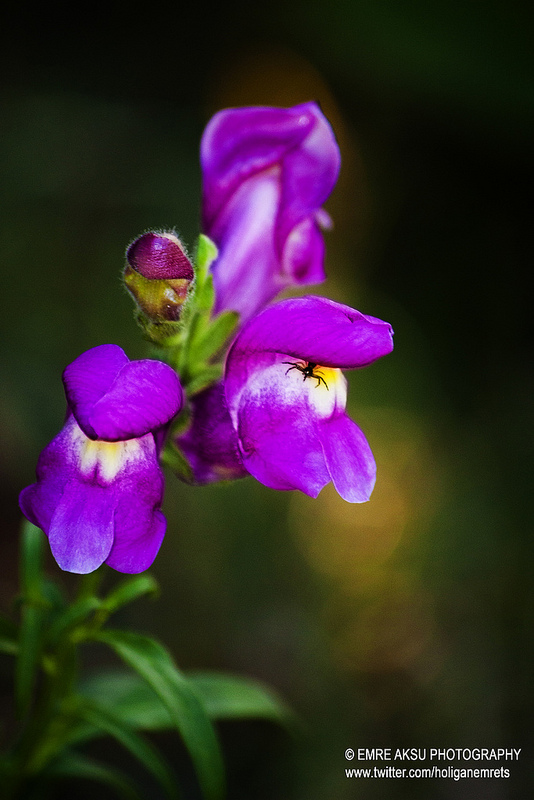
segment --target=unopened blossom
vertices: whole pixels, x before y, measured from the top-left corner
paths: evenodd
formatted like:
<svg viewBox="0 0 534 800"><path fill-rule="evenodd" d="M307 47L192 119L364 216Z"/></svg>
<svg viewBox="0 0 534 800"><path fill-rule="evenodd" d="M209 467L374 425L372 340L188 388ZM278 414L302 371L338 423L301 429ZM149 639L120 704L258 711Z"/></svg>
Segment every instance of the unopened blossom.
<svg viewBox="0 0 534 800"><path fill-rule="evenodd" d="M327 483L332 482L340 496L350 502L362 502L368 500L375 484L376 470L375 460L364 434L346 413L347 383L341 370L362 368L392 351L392 328L388 323L322 297L309 297L285 300L270 306L247 323L234 341L227 359L224 384L226 403L242 461L247 471L265 485L278 490L298 489L314 498Z"/></svg>
<svg viewBox="0 0 534 800"><path fill-rule="evenodd" d="M180 409L183 403L182 389L174 371L162 362L150 360L130 361L121 348L111 344L96 347L83 353L64 370L63 379L67 401L67 418L63 429L41 453L37 466L37 482L22 491L19 500L24 515L47 534L52 552L62 570L88 574L104 563L121 572L136 573L148 569L158 552L165 533L166 521L161 509L165 479L157 461L162 429Z"/></svg>
<svg viewBox="0 0 534 800"><path fill-rule="evenodd" d="M216 114L207 125L201 144L201 161L203 180L203 231L217 244L219 255L212 269L216 293L216 312L229 309L239 312L243 321L251 317L288 286L316 283L324 280L324 243L320 227L329 226L329 217L321 207L335 186L340 166L340 154L332 129L316 103L310 102L289 108L249 107L223 110Z"/></svg>
<svg viewBox="0 0 534 800"><path fill-rule="evenodd" d="M194 277L194 271L181 242L173 232L147 232L136 239L128 248L126 254L126 264L123 275L124 284L135 300L141 312L151 321L161 323L178 321L190 286Z"/></svg>

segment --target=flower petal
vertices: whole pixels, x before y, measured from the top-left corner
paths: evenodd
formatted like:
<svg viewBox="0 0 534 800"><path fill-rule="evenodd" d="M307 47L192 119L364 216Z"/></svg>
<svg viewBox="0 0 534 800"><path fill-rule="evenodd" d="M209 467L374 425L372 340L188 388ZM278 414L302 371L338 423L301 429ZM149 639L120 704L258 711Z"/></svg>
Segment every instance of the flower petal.
<svg viewBox="0 0 534 800"><path fill-rule="evenodd" d="M109 566L118 571L130 574L142 572L151 566L159 550L166 531L166 518L160 510L153 510L150 515L146 514L147 509L137 502L134 494L129 504L121 504L115 515L115 540L106 562Z"/></svg>
<svg viewBox="0 0 534 800"><path fill-rule="evenodd" d="M319 434L329 474L336 489L342 498L349 502L357 503L365 502L369 499L374 487L376 478L376 464L368 443L362 431L347 415L343 414L333 417L321 423L319 430Z"/></svg>
<svg viewBox="0 0 534 800"><path fill-rule="evenodd" d="M147 569L152 563L159 549L165 533L166 521L160 509L163 500L164 486L164 476L158 463L155 439L151 433L136 440L135 452L125 462L113 485L115 500L114 527L114 543L105 563L117 570L126 573L136 573Z"/></svg>
<svg viewBox="0 0 534 800"><path fill-rule="evenodd" d="M283 288L284 282L276 276L279 271L279 261L274 248L274 227L278 209L280 189L276 168L258 177L250 178L239 186L210 232L211 237L217 242L220 254L212 269L216 288L216 299L215 314L229 308L237 310L245 320L251 316Z"/></svg>
<svg viewBox="0 0 534 800"><path fill-rule="evenodd" d="M64 427L56 437L49 443L41 453L38 460L36 470L37 482L23 489L19 497L19 504L24 515L47 534L53 514L62 497L66 483L77 474L77 468L80 453L79 438L80 430L73 416L69 415Z"/></svg>
<svg viewBox="0 0 534 800"><path fill-rule="evenodd" d="M70 481L66 486L60 501L52 517L48 533L51 550L60 568L66 571L82 574L90 573L99 567L106 559L112 546L114 533L114 498L109 489L79 481Z"/></svg>
<svg viewBox="0 0 534 800"><path fill-rule="evenodd" d="M183 392L177 375L168 365L156 360L131 361L122 368L114 384L109 390L93 407L89 417L91 425L100 439L115 441L140 437L167 423L183 406Z"/></svg>
<svg viewBox="0 0 534 800"><path fill-rule="evenodd" d="M216 113L205 128L201 143L201 161L203 177L203 223L206 230L210 229L218 213L241 182L279 162L289 150L296 148L313 127L314 117L310 108L313 104L305 104L291 108L251 107L228 109Z"/></svg>
<svg viewBox="0 0 534 800"><path fill-rule="evenodd" d="M68 404L76 416L78 423L89 438L98 438L90 424L89 417L93 405L110 389L123 366L129 363L129 359L121 348L112 344L106 344L89 349L76 358L63 372L63 381Z"/></svg>
<svg viewBox="0 0 534 800"><path fill-rule="evenodd" d="M237 429L244 465L257 480L272 488L281 490L298 489L314 498L331 478L326 468L314 416L308 407L306 394L296 390L294 381L280 381L280 369L275 367L258 374L254 381L250 382L241 396L237 414Z"/></svg>
<svg viewBox="0 0 534 800"><path fill-rule="evenodd" d="M233 415L240 393L252 374L277 361L288 360L287 356L322 365L343 368L354 368L363 367L391 351L393 346L391 325L346 306L321 297L309 296L281 301L269 307L246 324L236 338L227 357L225 376L226 395L230 414Z"/></svg>
<svg viewBox="0 0 534 800"><path fill-rule="evenodd" d="M124 440L141 436L161 426L177 413L183 402L183 396L177 375L167 364L153 360L129 361L122 349L114 345L101 345L83 353L65 369L63 378L68 402L80 426L87 436L111 441Z"/></svg>
<svg viewBox="0 0 534 800"><path fill-rule="evenodd" d="M244 466L241 458L236 434L227 409L222 382L218 382L193 398L191 402L192 410L192 423L186 433L177 438L177 444L183 452L192 467L195 482L202 484L245 477L248 473Z"/></svg>
<svg viewBox="0 0 534 800"><path fill-rule="evenodd" d="M216 115L207 126L201 148L203 175L203 229L217 244L220 254L212 267L217 299L216 311L232 309L240 313L242 320L249 318L284 288L295 283L308 284L324 280L324 244L319 229L320 207L333 189L340 167L339 149L329 123L315 103L307 103L287 109L259 107L226 110Z"/></svg>

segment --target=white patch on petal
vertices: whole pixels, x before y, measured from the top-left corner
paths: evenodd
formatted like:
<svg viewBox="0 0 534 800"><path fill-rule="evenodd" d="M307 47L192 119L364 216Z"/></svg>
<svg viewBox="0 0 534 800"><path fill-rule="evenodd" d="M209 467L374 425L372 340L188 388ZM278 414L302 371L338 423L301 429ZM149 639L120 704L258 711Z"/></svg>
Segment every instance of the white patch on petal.
<svg viewBox="0 0 534 800"><path fill-rule="evenodd" d="M79 467L82 474L86 479L97 473L99 479L105 483L111 483L128 462L137 460L141 454L141 449L139 441L135 439L125 441L111 442L97 440L93 441L80 432L85 440L81 445L79 459Z"/></svg>
<svg viewBox="0 0 534 800"><path fill-rule="evenodd" d="M247 383L246 388L247 396L261 396L267 405L271 393L276 393L276 404L280 409L284 406L304 406L313 409L318 418L330 418L334 413L345 410L347 395L347 382L340 369L317 365L313 369L313 374L303 372L309 365L306 361L289 357L284 357L284 362L278 362L254 374Z"/></svg>

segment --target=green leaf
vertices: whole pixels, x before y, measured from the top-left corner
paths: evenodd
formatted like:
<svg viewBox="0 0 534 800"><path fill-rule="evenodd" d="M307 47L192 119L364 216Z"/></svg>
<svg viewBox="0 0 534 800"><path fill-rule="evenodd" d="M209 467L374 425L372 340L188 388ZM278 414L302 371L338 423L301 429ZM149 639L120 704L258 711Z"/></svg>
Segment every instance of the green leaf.
<svg viewBox="0 0 534 800"><path fill-rule="evenodd" d="M194 474L191 466L180 449L170 440L160 456L160 460L174 472L176 476L185 482L190 484L194 483Z"/></svg>
<svg viewBox="0 0 534 800"><path fill-rule="evenodd" d="M159 589L157 581L150 574L142 574L130 577L126 579L113 589L102 602L102 608L111 614L123 606L146 594L157 594Z"/></svg>
<svg viewBox="0 0 534 800"><path fill-rule="evenodd" d="M209 314L213 308L215 297L212 274L208 274L203 283L198 285L195 291L194 299L195 303L195 309L202 314Z"/></svg>
<svg viewBox="0 0 534 800"><path fill-rule="evenodd" d="M171 715L167 707L147 682L135 673L115 670L103 672L99 672L85 679L80 688L80 694L84 697L95 699L112 709L126 722L135 729L150 730L167 730L174 727Z"/></svg>
<svg viewBox="0 0 534 800"><path fill-rule="evenodd" d="M200 362L206 362L220 351L237 326L239 319L239 313L232 311L225 311L218 315L200 336L195 337L192 348L192 358Z"/></svg>
<svg viewBox="0 0 534 800"><path fill-rule="evenodd" d="M19 634L17 625L11 620L0 615L0 652L12 655L16 655L18 652L18 636Z"/></svg>
<svg viewBox="0 0 534 800"><path fill-rule="evenodd" d="M92 612L101 607L101 601L97 598L93 596L91 597L83 597L75 601L62 613L55 618L48 630L47 637L47 641L50 646L54 647L62 636L68 631L87 619Z"/></svg>
<svg viewBox="0 0 534 800"><path fill-rule="evenodd" d="M40 597L42 578L42 565L44 538L43 532L29 521L25 520L22 527L21 546L21 563L20 574L22 594L26 597L35 595Z"/></svg>
<svg viewBox="0 0 534 800"><path fill-rule="evenodd" d="M19 636L19 652L15 670L15 694L17 709L20 715L24 715L29 707L41 653L43 624L45 613L46 601L42 594L42 556L44 537L42 531L27 520L22 527L22 546L20 572L22 596L21 626Z"/></svg>
<svg viewBox="0 0 534 800"><path fill-rule="evenodd" d="M187 674L188 679L197 694L201 699L210 717L216 719L262 718L271 720L285 726L292 726L295 720L292 713L275 691L258 681L240 676L207 671Z"/></svg>
<svg viewBox="0 0 534 800"><path fill-rule="evenodd" d="M202 284L207 275L211 265L218 255L218 251L215 243L204 234L200 234L198 238L195 256L194 260L195 264L195 272L197 281Z"/></svg>
<svg viewBox="0 0 534 800"><path fill-rule="evenodd" d="M98 782L108 785L116 791L117 795L125 800L142 800L139 794L127 778L121 772L81 754L67 752L51 764L46 772L46 776L65 778L80 778Z"/></svg>
<svg viewBox="0 0 534 800"><path fill-rule="evenodd" d="M0 636L0 652L9 655L17 655L19 651L19 647L17 642L11 640L4 637Z"/></svg>
<svg viewBox="0 0 534 800"><path fill-rule="evenodd" d="M189 381L187 385L187 393L189 397L193 396L216 382L222 375L222 364L215 364L206 367Z"/></svg>
<svg viewBox="0 0 534 800"><path fill-rule="evenodd" d="M161 785L170 798L176 798L178 794L178 788L172 771L156 749L133 729L117 712L99 703L83 700L78 704L76 709L82 720L97 729L115 738L139 760L152 774Z"/></svg>
<svg viewBox="0 0 534 800"><path fill-rule="evenodd" d="M264 718L291 728L295 722L294 714L274 690L255 680L237 675L205 671L185 674L186 678L201 699L210 718L217 719ZM134 728L146 730L164 730L172 727L172 720L168 710L148 684L135 674L114 670L103 673L98 673L85 680L80 690L82 695L92 698L111 708Z"/></svg>
<svg viewBox="0 0 534 800"><path fill-rule="evenodd" d="M149 638L135 633L109 630L100 632L94 635L95 640L106 644L150 685L168 709L174 725L180 733L193 761L203 793L208 800L218 800L224 796L224 771L222 758L215 732L204 707L185 677L176 667L170 655L161 644Z"/></svg>

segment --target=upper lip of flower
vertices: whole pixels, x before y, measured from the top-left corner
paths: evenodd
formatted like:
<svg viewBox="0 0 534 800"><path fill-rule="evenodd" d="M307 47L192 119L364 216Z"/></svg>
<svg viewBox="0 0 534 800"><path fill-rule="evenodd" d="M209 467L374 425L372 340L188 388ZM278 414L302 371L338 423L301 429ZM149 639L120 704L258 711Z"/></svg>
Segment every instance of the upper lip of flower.
<svg viewBox="0 0 534 800"><path fill-rule="evenodd" d="M215 115L206 127L201 144L201 159L203 175L203 224L205 233L213 238L219 248L219 256L213 267L217 299L216 310L232 309L238 311L244 320L252 316L285 287L294 284L317 283L324 279L324 245L320 231L321 207L334 187L340 167L339 149L329 124L317 105L312 102L289 108L252 107L226 110ZM261 225L254 224L254 220L261 220Z"/></svg>
<svg viewBox="0 0 534 800"><path fill-rule="evenodd" d="M183 403L183 392L177 375L170 367L162 362L153 360L130 361L122 349L115 345L101 345L83 353L64 370L63 378L68 404L81 428L89 438L116 441L137 438L166 424L180 409ZM158 392L154 392L154 386L158 386Z"/></svg>
<svg viewBox="0 0 534 800"><path fill-rule="evenodd" d="M375 462L364 435L345 413L346 381L339 368L360 368L390 352L393 346L391 325L383 321L321 297L305 297L281 301L269 307L246 324L236 338L228 355L225 372L225 392L228 407L246 468L260 481L276 489L299 489L315 497L325 484L332 480L341 496L354 503L368 500L375 481ZM322 379L312 380L322 372Z"/></svg>

